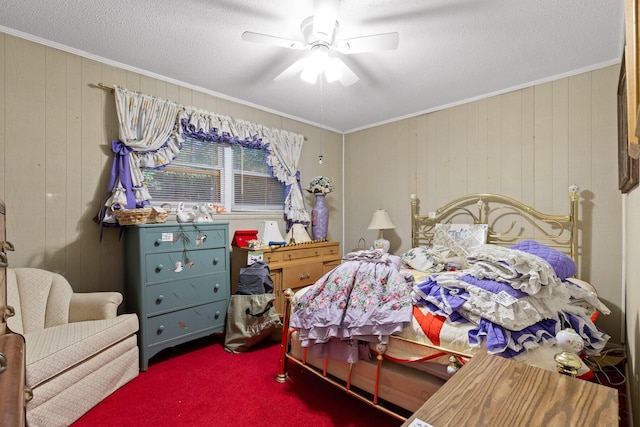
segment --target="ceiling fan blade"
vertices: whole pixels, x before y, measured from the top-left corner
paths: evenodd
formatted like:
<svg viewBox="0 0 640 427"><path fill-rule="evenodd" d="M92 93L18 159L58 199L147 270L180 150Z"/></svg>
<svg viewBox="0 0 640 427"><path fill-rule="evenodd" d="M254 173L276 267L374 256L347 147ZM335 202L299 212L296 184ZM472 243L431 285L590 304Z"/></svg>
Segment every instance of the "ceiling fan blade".
<svg viewBox="0 0 640 427"><path fill-rule="evenodd" d="M342 75L338 79L343 86L349 86L359 81L358 77L342 60L338 58L332 58L332 60L340 70Z"/></svg>
<svg viewBox="0 0 640 427"><path fill-rule="evenodd" d="M334 35L334 31L336 24L340 0L314 0L313 21L313 32L316 36L319 39L326 42L331 43Z"/></svg>
<svg viewBox="0 0 640 427"><path fill-rule="evenodd" d="M242 40L252 42L293 49L299 50L305 47L303 43L298 41L290 40L282 38L254 32L246 31L242 33Z"/></svg>
<svg viewBox="0 0 640 427"><path fill-rule="evenodd" d="M342 54L347 54L368 52L386 50L396 50L399 44L399 36L397 32L393 32L359 37L343 40L337 43L337 48Z"/></svg>
<svg viewBox="0 0 640 427"><path fill-rule="evenodd" d="M308 60L307 58L303 58L298 60L291 65L274 78L274 81L280 81L292 78L303 70Z"/></svg>

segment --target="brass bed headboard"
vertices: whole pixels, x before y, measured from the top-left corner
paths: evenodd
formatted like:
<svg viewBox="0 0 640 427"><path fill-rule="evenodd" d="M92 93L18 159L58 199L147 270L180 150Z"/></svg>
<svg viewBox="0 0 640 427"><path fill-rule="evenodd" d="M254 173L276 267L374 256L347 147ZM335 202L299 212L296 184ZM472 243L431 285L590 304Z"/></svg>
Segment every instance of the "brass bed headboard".
<svg viewBox="0 0 640 427"><path fill-rule="evenodd" d="M412 247L431 245L433 241L435 224L442 223L488 224L487 243L509 246L526 239L535 240L568 254L577 264L578 250L578 186L572 185L569 189L569 213L564 215L554 215L543 213L508 196L488 193L479 193L466 195L451 201L434 212L423 216L419 212L419 202L415 194L411 196L412 227Z"/></svg>

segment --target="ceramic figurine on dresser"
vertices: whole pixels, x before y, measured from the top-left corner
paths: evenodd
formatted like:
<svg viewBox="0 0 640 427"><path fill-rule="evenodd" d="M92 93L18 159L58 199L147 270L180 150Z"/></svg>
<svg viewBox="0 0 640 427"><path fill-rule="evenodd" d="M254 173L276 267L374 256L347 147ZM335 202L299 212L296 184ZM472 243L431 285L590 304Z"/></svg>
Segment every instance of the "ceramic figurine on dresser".
<svg viewBox="0 0 640 427"><path fill-rule="evenodd" d="M224 212L224 208L212 203L202 203L192 206L194 207L190 210L186 208L183 202L179 202L177 207L176 218L177 222L182 223L200 223L213 222L213 215Z"/></svg>

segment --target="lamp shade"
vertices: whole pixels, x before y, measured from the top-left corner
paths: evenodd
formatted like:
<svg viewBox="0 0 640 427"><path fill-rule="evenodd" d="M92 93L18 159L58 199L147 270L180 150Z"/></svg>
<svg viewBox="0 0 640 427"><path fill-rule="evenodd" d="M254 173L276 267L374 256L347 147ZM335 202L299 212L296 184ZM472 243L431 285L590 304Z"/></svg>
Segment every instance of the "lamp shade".
<svg viewBox="0 0 640 427"><path fill-rule="evenodd" d="M395 228L395 226L386 210L382 209L377 209L379 210L374 211L372 219L368 229L379 229L379 235L378 239L374 241L373 248L381 250L385 253L387 253L390 247L390 242L383 238L383 229L391 229Z"/></svg>
<svg viewBox="0 0 640 427"><path fill-rule="evenodd" d="M275 221L262 221L259 227L257 236L262 245L267 245L271 242L283 242L284 240L278 226L278 223Z"/></svg>
<svg viewBox="0 0 640 427"><path fill-rule="evenodd" d="M296 223L292 225L292 226L285 238L286 243L290 244L291 243L303 243L310 242L311 239L305 228L303 224Z"/></svg>
<svg viewBox="0 0 640 427"><path fill-rule="evenodd" d="M385 229L391 229L396 228L390 217L387 211L383 209L379 209L374 211L372 219L368 229L376 229L380 230Z"/></svg>

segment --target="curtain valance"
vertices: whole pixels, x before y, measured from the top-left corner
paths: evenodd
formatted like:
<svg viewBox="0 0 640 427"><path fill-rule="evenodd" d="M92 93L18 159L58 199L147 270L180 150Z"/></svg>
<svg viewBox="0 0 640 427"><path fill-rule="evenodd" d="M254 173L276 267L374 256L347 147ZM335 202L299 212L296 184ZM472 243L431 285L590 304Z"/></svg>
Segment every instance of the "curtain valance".
<svg viewBox="0 0 640 427"><path fill-rule="evenodd" d="M181 150L186 136L205 141L240 145L265 150L266 161L276 179L285 185L284 212L289 225L293 223L310 223L310 217L304 206L302 190L299 181L298 165L304 139L302 135L218 114L180 105L174 102L131 91L114 85L117 115L119 122L119 141L112 141L112 149L115 154L111 175L108 199L100 216L101 222L114 222L111 213L114 208L130 209L150 204L151 197L145 184L141 168L158 168L171 163Z"/></svg>

